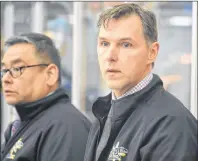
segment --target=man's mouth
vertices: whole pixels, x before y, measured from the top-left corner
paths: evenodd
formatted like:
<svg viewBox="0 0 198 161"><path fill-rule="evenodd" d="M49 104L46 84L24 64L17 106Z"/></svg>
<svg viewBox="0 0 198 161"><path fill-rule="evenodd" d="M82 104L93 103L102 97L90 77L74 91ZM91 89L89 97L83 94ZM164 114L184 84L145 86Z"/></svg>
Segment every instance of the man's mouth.
<svg viewBox="0 0 198 161"><path fill-rule="evenodd" d="M107 69L107 71L105 72L110 73L116 73L121 72L119 70L115 69Z"/></svg>
<svg viewBox="0 0 198 161"><path fill-rule="evenodd" d="M4 90L4 93L6 94L10 94L17 93L11 90Z"/></svg>

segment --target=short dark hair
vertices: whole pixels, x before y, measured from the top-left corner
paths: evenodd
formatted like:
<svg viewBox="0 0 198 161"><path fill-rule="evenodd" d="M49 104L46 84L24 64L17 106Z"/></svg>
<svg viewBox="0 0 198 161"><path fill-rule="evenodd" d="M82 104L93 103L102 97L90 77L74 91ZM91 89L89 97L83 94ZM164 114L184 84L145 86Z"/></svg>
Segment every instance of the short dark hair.
<svg viewBox="0 0 198 161"><path fill-rule="evenodd" d="M34 45L36 52L35 54L40 58L41 63L52 63L56 65L58 67L59 71L59 76L58 81L60 85L61 83L61 64L59 52L55 46L55 45L51 38L43 34L37 33L24 33L18 36L14 36L10 38L5 42L4 47L5 50L11 46L21 43L26 43Z"/></svg>
<svg viewBox="0 0 198 161"><path fill-rule="evenodd" d="M121 18L130 16L135 14L136 15L140 17L142 23L144 35L147 45L152 44L152 43L157 41L158 39L157 23L155 14L152 12L143 8L136 4L132 3L127 3L125 4L117 5L111 8L106 10L100 15L97 25L99 28L103 25L104 28L108 26L108 24L109 20L114 19L118 20L119 19ZM152 67L154 67L154 63L152 63Z"/></svg>
<svg viewBox="0 0 198 161"><path fill-rule="evenodd" d="M116 20L121 18L130 16L135 14L136 15L140 17L142 23L144 35L146 40L148 44L151 43L152 43L158 40L157 24L156 17L154 13L148 10L143 9L143 8L136 4L132 3L127 3L125 4L117 5L111 8L104 11L100 16L98 22L98 27L102 27L100 26L103 25L103 27L107 27L109 20L113 19L117 19Z"/></svg>

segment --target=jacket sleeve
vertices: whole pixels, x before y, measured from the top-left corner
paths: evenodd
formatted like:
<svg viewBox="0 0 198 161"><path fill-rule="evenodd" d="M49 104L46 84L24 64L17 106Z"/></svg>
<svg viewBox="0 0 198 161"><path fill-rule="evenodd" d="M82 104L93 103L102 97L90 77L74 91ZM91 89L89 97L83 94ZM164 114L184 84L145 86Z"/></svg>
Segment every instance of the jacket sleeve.
<svg viewBox="0 0 198 161"><path fill-rule="evenodd" d="M82 123L77 122L79 121L68 122L62 123L64 122L59 122L53 121L47 128L45 132L41 137L37 151L37 161L82 161L84 156L85 148L87 140L88 135L88 131L89 129Z"/></svg>
<svg viewBox="0 0 198 161"><path fill-rule="evenodd" d="M157 120L153 120L147 128L144 136L145 140L144 140L142 148L140 149L141 161L197 161L198 155L198 151L197 128L197 120L193 118L194 119L187 117L189 116L166 116Z"/></svg>

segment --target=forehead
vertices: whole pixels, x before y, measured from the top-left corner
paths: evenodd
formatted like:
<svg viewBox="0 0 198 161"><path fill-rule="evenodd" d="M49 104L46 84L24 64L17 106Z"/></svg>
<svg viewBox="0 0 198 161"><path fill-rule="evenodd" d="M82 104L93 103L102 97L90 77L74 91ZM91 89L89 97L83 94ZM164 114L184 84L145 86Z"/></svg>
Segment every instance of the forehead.
<svg viewBox="0 0 198 161"><path fill-rule="evenodd" d="M132 37L136 39L144 38L144 36L142 24L140 17L136 15L132 15L130 16L121 18L117 20L116 19L112 19L108 22L108 26L104 28L103 25L101 27L99 33L99 37L102 36L102 37L111 38L118 38L128 37Z"/></svg>
<svg viewBox="0 0 198 161"><path fill-rule="evenodd" d="M2 65L11 65L16 63L20 63L20 61L24 63L30 63L35 62L36 58L35 54L36 50L34 46L35 45L24 43L19 43L21 44L16 44L12 46L8 47L8 48L5 52L2 59Z"/></svg>

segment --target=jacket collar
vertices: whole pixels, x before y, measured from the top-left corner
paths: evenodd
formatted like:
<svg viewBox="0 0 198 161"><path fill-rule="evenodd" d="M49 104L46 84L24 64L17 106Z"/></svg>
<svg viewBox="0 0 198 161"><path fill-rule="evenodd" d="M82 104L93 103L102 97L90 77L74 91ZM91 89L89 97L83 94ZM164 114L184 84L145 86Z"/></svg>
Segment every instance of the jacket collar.
<svg viewBox="0 0 198 161"><path fill-rule="evenodd" d="M21 121L28 120L37 115L43 111L51 106L58 101L62 99L69 99L68 95L67 95L65 90L61 88L58 88L57 90L43 98L33 102L23 103L22 103L15 105L16 110L21 120Z"/></svg>
<svg viewBox="0 0 198 161"><path fill-rule="evenodd" d="M104 97L100 97L94 102L92 110L94 115L99 119L103 118L108 115L109 111L111 107L111 101L113 102L114 114L113 118L114 117L118 118L117 119L122 117L126 117L126 115L130 115L131 114L131 110L135 110L133 109L138 107L137 106L149 100L149 99L157 89L162 88L163 88L163 83L159 77L155 74L153 74L153 78L151 82L143 89L135 93L122 98L115 101L112 101L112 99L111 93Z"/></svg>

